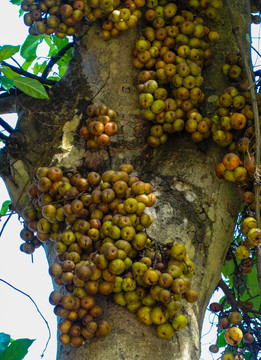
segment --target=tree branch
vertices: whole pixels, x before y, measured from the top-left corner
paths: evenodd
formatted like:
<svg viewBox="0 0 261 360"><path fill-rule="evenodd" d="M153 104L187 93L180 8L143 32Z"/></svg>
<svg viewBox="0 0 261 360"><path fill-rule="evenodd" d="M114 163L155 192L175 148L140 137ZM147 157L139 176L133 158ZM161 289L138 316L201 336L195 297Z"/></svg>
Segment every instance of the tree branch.
<svg viewBox="0 0 261 360"><path fill-rule="evenodd" d="M8 124L0 117L0 126L2 126L5 130L11 134L13 133L14 129Z"/></svg>
<svg viewBox="0 0 261 360"><path fill-rule="evenodd" d="M42 83L48 85L52 86L56 84L58 82L53 80L44 79L28 72L20 68L18 68L5 62L6 61L2 61L2 65L7 66L13 71L21 75L37 80Z"/></svg>
<svg viewBox="0 0 261 360"><path fill-rule="evenodd" d="M74 46L74 43L72 42L70 43L69 43L58 52L55 56L51 57L51 58L48 63L45 69L42 74L41 78L46 78L48 75L50 69L61 59L70 48Z"/></svg>
<svg viewBox="0 0 261 360"><path fill-rule="evenodd" d="M239 308L244 314L246 314L249 312L252 312L252 310L247 309L241 302L236 300L232 292L226 283L221 279L220 280L217 286L222 289L222 290L229 301L232 307L233 311L238 311Z"/></svg>
<svg viewBox="0 0 261 360"><path fill-rule="evenodd" d="M16 95L12 94L8 94L8 96L2 96L6 94L6 93L0 95L0 114L17 113L18 109L17 108L17 99Z"/></svg>
<svg viewBox="0 0 261 360"><path fill-rule="evenodd" d="M245 69L249 85L249 88L251 96L251 100L254 116L255 132L256 150L255 159L256 163L255 184L255 208L257 224L257 227L260 228L260 211L259 207L260 189L260 175L261 177L260 168L260 126L258 106L256 94L255 84L253 81L252 70L249 63L246 53L242 44L240 35L237 28L235 19L234 19L232 6L229 0L226 0L228 12L232 27L232 31L236 40L239 50L241 54ZM261 295L261 252L260 247L256 247L257 259L257 274L260 293Z"/></svg>

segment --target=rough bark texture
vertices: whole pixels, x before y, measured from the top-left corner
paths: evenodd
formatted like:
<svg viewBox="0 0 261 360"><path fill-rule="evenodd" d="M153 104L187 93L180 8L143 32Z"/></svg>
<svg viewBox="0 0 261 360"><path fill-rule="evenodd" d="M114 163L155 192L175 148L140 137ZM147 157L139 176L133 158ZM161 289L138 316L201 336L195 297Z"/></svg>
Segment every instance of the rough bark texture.
<svg viewBox="0 0 261 360"><path fill-rule="evenodd" d="M105 42L98 36L96 27L92 26L74 49L74 57L64 78L51 90L50 101L35 101L24 96L18 96L17 103L20 120L12 141L3 154L1 160L2 175L9 189L12 198L15 204L25 184L31 177L35 168L42 164L43 156L45 165L55 164L66 167L79 167L83 174L91 169L104 171L109 168L117 169L121 163L131 162L134 166L135 172L142 180L151 182L158 201L150 211L155 220L148 232L152 238L162 243L170 241L179 241L186 245L196 268L192 286L199 291L199 301L195 304L186 306L185 310L189 320L189 326L175 335L172 341L162 341L156 337L155 328L139 323L135 315L116 305L110 299L102 300L104 307L104 316L112 323L112 332L104 339L92 340L79 349L68 347L60 347L57 360L86 359L104 360L109 359L141 360L146 359L179 360L198 359L200 354L200 332L205 309L210 297L220 278L220 273L233 232L240 200L236 187L216 178L214 168L223 155L223 151L209 141L204 151L190 141L187 135L172 135L166 144L154 151L146 145L146 139L149 134L150 124L140 118L140 110L134 83L136 70L131 67L131 50L140 29L134 29L123 34L117 39ZM112 141L109 149L95 152L85 150L84 143L80 140L77 132L85 119L82 114L86 105L85 97L94 98L94 103L104 103L116 110L119 127L118 135ZM223 8L221 24L214 24L220 33L221 41L213 47L213 65L205 71L205 89L207 102L206 111L211 111L211 103L207 100L210 95L220 95L226 85L219 71L224 55L236 48L225 8ZM234 0L235 14L243 39L248 31L248 1ZM49 258L55 258L51 243L47 250ZM24 194L18 205L18 209L23 207L26 201ZM73 113L71 109L76 103L77 95L80 99ZM63 131L58 129L67 121Z"/></svg>

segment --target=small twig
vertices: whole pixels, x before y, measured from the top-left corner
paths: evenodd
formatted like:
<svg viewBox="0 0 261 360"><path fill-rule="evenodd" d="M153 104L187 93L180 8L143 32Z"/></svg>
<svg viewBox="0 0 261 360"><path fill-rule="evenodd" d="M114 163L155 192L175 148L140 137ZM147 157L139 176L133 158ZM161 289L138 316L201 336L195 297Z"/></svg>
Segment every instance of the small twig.
<svg viewBox="0 0 261 360"><path fill-rule="evenodd" d="M41 78L45 78L44 79L48 76L49 71L65 54L70 48L74 46L74 43L72 42L70 42L59 51L55 56L51 57L51 58L42 74Z"/></svg>
<svg viewBox="0 0 261 360"><path fill-rule="evenodd" d="M12 55L11 59L16 63L19 68L23 68L21 66L18 62L17 60L16 62L16 60Z"/></svg>
<svg viewBox="0 0 261 360"><path fill-rule="evenodd" d="M255 184L256 182L255 191L255 210L257 223L257 227L260 228L260 211L259 207L260 189L260 134L260 126L258 106L255 87L251 85L253 84L252 70L250 67L246 53L242 44L240 34L237 30L236 23L233 14L232 6L230 1L226 0L228 12L232 27L232 31L236 40L239 50L241 54L250 88L251 100L254 117L255 130L256 152L255 157L256 165ZM257 275L260 293L261 295L261 253L260 246L256 247L257 259Z"/></svg>
<svg viewBox="0 0 261 360"><path fill-rule="evenodd" d="M49 85L52 86L56 84L57 82L57 81L45 79L42 78L28 72L20 68L18 68L5 62L6 61L2 61L2 65L5 66L9 67L10 69L18 74L31 78L37 80L43 84Z"/></svg>
<svg viewBox="0 0 261 360"><path fill-rule="evenodd" d="M32 298L31 296L15 287L6 281L0 278L0 281L4 283L16 291L24 295L30 299L34 305L37 311L40 315L44 321L47 327L49 335L44 349L41 355L42 359L44 356L44 354L48 346L49 342L51 338L51 331L49 325L47 321L43 315L35 302Z"/></svg>
<svg viewBox="0 0 261 360"><path fill-rule="evenodd" d="M13 133L14 129L8 124L0 117L0 126L2 126L5 130L11 134Z"/></svg>
<svg viewBox="0 0 261 360"><path fill-rule="evenodd" d="M257 53L260 58L261 56L261 54L257 51L259 50L256 50L251 44L251 49L255 51Z"/></svg>

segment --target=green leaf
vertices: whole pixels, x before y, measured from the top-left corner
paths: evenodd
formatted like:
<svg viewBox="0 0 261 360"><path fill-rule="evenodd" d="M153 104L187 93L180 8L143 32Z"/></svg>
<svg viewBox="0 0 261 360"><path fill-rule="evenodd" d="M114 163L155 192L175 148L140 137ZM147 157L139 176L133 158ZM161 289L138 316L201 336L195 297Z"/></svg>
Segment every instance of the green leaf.
<svg viewBox="0 0 261 360"><path fill-rule="evenodd" d="M8 79L12 79L17 76L17 73L16 73L9 68L10 67L5 66L1 68L1 72L5 74L5 75Z"/></svg>
<svg viewBox="0 0 261 360"><path fill-rule="evenodd" d="M222 272L225 277L229 276L230 275L234 272L235 268L235 266L233 260L229 260L231 261L226 261L222 269Z"/></svg>
<svg viewBox="0 0 261 360"><path fill-rule="evenodd" d="M14 81L4 76L0 76L0 83L5 90L7 91L14 86Z"/></svg>
<svg viewBox="0 0 261 360"><path fill-rule="evenodd" d="M50 44L49 46L49 50L48 57L52 57L56 55L58 52L56 47L55 44Z"/></svg>
<svg viewBox="0 0 261 360"><path fill-rule="evenodd" d="M19 9L19 17L23 16L25 12L21 9Z"/></svg>
<svg viewBox="0 0 261 360"><path fill-rule="evenodd" d="M66 46L69 42L69 41L67 37L64 39L56 38L58 37L54 36L52 38L54 43L56 46L59 52L64 46Z"/></svg>
<svg viewBox="0 0 261 360"><path fill-rule="evenodd" d="M15 86L26 94L32 97L40 99L49 99L49 97L43 85L37 80L25 77L18 77L18 76L13 79L14 80L14 84Z"/></svg>
<svg viewBox="0 0 261 360"><path fill-rule="evenodd" d="M247 292L245 288L244 289L240 295L240 301L242 302L250 300L253 304L253 310L258 311L260 307L261 303L261 299L260 295L258 282L257 275L257 268L254 266L249 274L244 276L244 281L245 287L249 289L249 293Z"/></svg>
<svg viewBox="0 0 261 360"><path fill-rule="evenodd" d="M221 348L226 346L227 344L227 343L224 336L225 332L223 330L220 334L219 332L218 339L217 345L220 347L218 348L222 347Z"/></svg>
<svg viewBox="0 0 261 360"><path fill-rule="evenodd" d="M244 356L245 360L251 360L252 358L252 356L250 352L244 352Z"/></svg>
<svg viewBox="0 0 261 360"><path fill-rule="evenodd" d="M0 61L2 61L11 57L20 50L20 46L5 45L1 47L0 52Z"/></svg>
<svg viewBox="0 0 261 360"><path fill-rule="evenodd" d="M0 333L0 356L2 353L9 344L11 339L10 335L4 333Z"/></svg>
<svg viewBox="0 0 261 360"><path fill-rule="evenodd" d="M224 297L220 298L219 303L220 304L222 304L226 298L226 296L222 296Z"/></svg>
<svg viewBox="0 0 261 360"><path fill-rule="evenodd" d="M47 62L45 60L42 64L36 63L34 66L33 71L36 76L39 73L43 73L44 70L46 66Z"/></svg>
<svg viewBox="0 0 261 360"><path fill-rule="evenodd" d="M36 62L33 68L33 73L36 75L39 71L40 65L37 63Z"/></svg>
<svg viewBox="0 0 261 360"><path fill-rule="evenodd" d="M37 47L41 41L42 41L43 37L42 35L36 36L28 35L25 41L21 47L21 49L20 53L22 57L28 61L33 57L37 58L36 57L36 51Z"/></svg>
<svg viewBox="0 0 261 360"><path fill-rule="evenodd" d="M22 360L28 352L28 349L32 344L35 340L25 339L17 339L19 340L14 340L3 352L0 356L0 360Z"/></svg>
<svg viewBox="0 0 261 360"><path fill-rule="evenodd" d="M22 65L23 70L27 71L30 67L37 57L36 56L32 56L29 60L24 62Z"/></svg>
<svg viewBox="0 0 261 360"><path fill-rule="evenodd" d="M45 35L44 39L48 46L51 46L52 42L51 37L46 35Z"/></svg>
<svg viewBox="0 0 261 360"><path fill-rule="evenodd" d="M11 203L11 201L10 200L6 200L2 205L0 212L0 215L5 215L7 212L9 208L9 206Z"/></svg>
<svg viewBox="0 0 261 360"><path fill-rule="evenodd" d="M59 74L61 78L65 73L67 69L67 65L62 65L64 66L59 66Z"/></svg>
<svg viewBox="0 0 261 360"><path fill-rule="evenodd" d="M56 76L51 76L46 79L50 80L59 81L60 79L60 77Z"/></svg>
<svg viewBox="0 0 261 360"><path fill-rule="evenodd" d="M10 0L11 3L15 5L20 5L21 4L23 0Z"/></svg>

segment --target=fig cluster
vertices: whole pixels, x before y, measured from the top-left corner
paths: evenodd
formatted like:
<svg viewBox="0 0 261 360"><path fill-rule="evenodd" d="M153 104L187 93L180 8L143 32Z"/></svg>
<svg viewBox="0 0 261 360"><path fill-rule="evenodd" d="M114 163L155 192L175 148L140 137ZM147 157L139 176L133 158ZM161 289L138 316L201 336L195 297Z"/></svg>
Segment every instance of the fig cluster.
<svg viewBox="0 0 261 360"><path fill-rule="evenodd" d="M88 105L86 112L88 116L85 126L81 127L80 132L80 137L85 141L88 148L91 149L97 149L100 147L109 145L110 141L110 137L116 135L118 127L115 121L116 119L116 115L115 110L109 109L106 105L103 104L99 105Z"/></svg>
<svg viewBox="0 0 261 360"><path fill-rule="evenodd" d="M133 263L130 274L127 278L121 279L115 289L114 301L121 306L126 306L130 312L136 312L139 320L143 323L149 325L155 324L158 337L164 339L168 339L172 337L176 331L183 329L188 323L187 317L181 313L184 300L190 303L196 302L198 298L198 294L196 290L191 289L191 284L190 280L194 271L194 265L189 259L185 246L180 244L173 244L171 248L166 250L164 256L165 262L161 257L161 253L155 255L154 251L147 252L140 260Z"/></svg>
<svg viewBox="0 0 261 360"><path fill-rule="evenodd" d="M254 265L255 249L256 246L260 246L261 242L261 229L258 228L256 219L252 216L247 216L242 222L240 229L241 234L240 239L241 240L238 244L234 252L237 258L241 260L240 265L241 274L245 275L250 273Z"/></svg>
<svg viewBox="0 0 261 360"><path fill-rule="evenodd" d="M238 54L229 53L226 57L226 62L222 68L223 73L227 74L231 79L231 86L227 88L215 103L216 109L216 114L211 118L212 124L211 130L212 134L212 139L221 147L228 148L229 153L225 155L222 162L216 166L216 174L219 178L224 179L230 182L236 182L242 185L246 189L251 188L256 169L255 160L255 131L253 123L254 117L249 89L249 84L245 74L242 68L242 60ZM253 202L253 200L248 200L246 195L247 203ZM258 106L260 109L261 103L258 99Z"/></svg>
<svg viewBox="0 0 261 360"><path fill-rule="evenodd" d="M145 6L145 0L127 0L123 2L119 0L23 0L21 4L21 9L25 12L24 17L24 21L25 25L29 26L29 33L34 36L41 34L51 35L52 34L59 38L63 38L74 35L78 24L84 19L91 23L100 18L103 22L100 34L104 39L108 39L112 36L118 36L120 32L136 26L137 23L142 14L139 8Z"/></svg>
<svg viewBox="0 0 261 360"><path fill-rule="evenodd" d="M198 296L197 292L191 289L190 279L194 271L194 265L190 260L184 245L175 244L167 248L155 244L148 236L145 230L151 226L153 219L146 211L146 207L152 207L156 200L151 184L142 181L132 174L133 168L131 164L122 164L119 171L108 170L101 174L91 171L84 177L79 173L64 172L58 167L41 167L36 171L35 181L28 190L30 200L23 212L25 227L20 234L25 242L24 246L37 240L37 244L52 242L57 254L57 260L49 266L49 272L56 285L65 287L65 292L55 290L50 296L50 302L54 307L55 314L61 318L58 327L60 333L59 339L62 344L71 344L77 348L86 340L107 335L112 328L106 320L95 319L102 314L102 308L97 303L95 295L113 295L114 301L121 306L126 306L129 311L136 312L139 320L147 324L156 324L158 337L165 338L173 337L174 332L183 328L187 323L186 317L181 312L183 299L190 303L196 302Z"/></svg>
<svg viewBox="0 0 261 360"><path fill-rule="evenodd" d="M57 37L62 39L68 36L74 35L76 31L76 26L82 19L85 15L86 1L78 0L73 1L53 0L23 0L21 4L21 9L25 12L24 17L24 21L25 25L29 26L29 31L30 35L36 36L40 34L44 34L49 35L53 34Z"/></svg>
<svg viewBox="0 0 261 360"><path fill-rule="evenodd" d="M245 183L247 176L251 177L254 173L255 169L254 160L251 164L248 158L243 162L241 161L239 156L237 154L233 153L229 153L224 156L224 157L221 163L219 163L216 167L215 172L218 178L224 179L230 182L232 182Z"/></svg>
<svg viewBox="0 0 261 360"><path fill-rule="evenodd" d="M149 145L155 148L166 142L169 134L185 130L190 133L193 141L199 142L211 136L211 121L207 118L202 118L199 112L199 107L205 102L205 96L201 88L204 81L202 74L202 67L210 65L211 57L210 43L217 41L219 37L218 33L209 29L204 23L204 19L191 11L184 10L180 12L176 4L171 2L161 6L152 1L148 1L146 5L148 9L144 12L144 16L148 24L143 30L141 35L137 40L132 52L133 60L133 66L141 70L137 78L140 104L142 108L142 116L153 123L148 141ZM214 6L220 7L215 2L202 12L209 14L208 10L217 12Z"/></svg>
<svg viewBox="0 0 261 360"><path fill-rule="evenodd" d="M251 332L251 329L245 323L244 316L242 316L241 312L230 309L231 310L224 310L225 306L224 308L220 303L210 303L210 310L214 313L218 313L219 318L218 322L218 326L219 330L224 332L224 337L228 345L229 346L233 346L235 352L226 351L220 359L241 359L241 349L237 346L240 345L241 347L243 342L245 348L246 347L255 342L255 338ZM214 344L209 347L209 351L216 354L219 350L219 346L216 344ZM243 303L243 304L250 313L253 305L250 301Z"/></svg>
<svg viewBox="0 0 261 360"><path fill-rule="evenodd" d="M248 91L240 92L239 89L240 85L238 86L234 86L228 87L215 103L217 109L216 114L211 119L213 123L212 129L212 138L220 147L227 147L231 150L237 149L239 152L246 153L249 149L250 140L243 141L250 131L246 129L250 127L247 123L251 123L254 117L252 107L250 104L250 94ZM243 136L243 140L239 140L239 134L245 133L247 134ZM246 79L246 85L248 88L248 82ZM239 144L238 147L235 138Z"/></svg>

